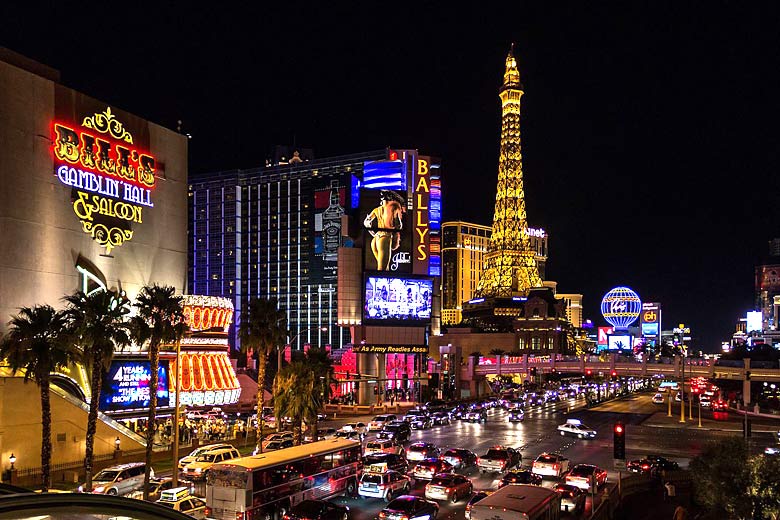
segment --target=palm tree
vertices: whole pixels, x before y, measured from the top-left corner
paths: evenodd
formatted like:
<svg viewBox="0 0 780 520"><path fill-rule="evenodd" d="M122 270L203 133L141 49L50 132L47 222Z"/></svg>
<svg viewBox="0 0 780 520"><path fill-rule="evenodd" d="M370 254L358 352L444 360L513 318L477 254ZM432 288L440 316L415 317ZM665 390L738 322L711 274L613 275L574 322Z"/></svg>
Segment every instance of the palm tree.
<svg viewBox="0 0 780 520"><path fill-rule="evenodd" d="M14 374L20 370L24 371L24 383L32 380L39 386L41 405L42 435L41 464L42 468L42 492L47 492L51 482L50 469L52 447L51 436L50 373L65 368L75 362L76 352L67 333L67 320L64 312L56 311L49 305L38 305L31 308L27 307L21 308L19 314L13 317L9 323L9 331L0 344L0 356L8 365Z"/></svg>
<svg viewBox="0 0 780 520"><path fill-rule="evenodd" d="M131 329L133 338L138 345L148 342L148 353L150 362L149 407L146 436L146 459L143 494L143 500L149 500L149 484L154 440L158 382L159 352L161 343L174 343L180 341L187 329L183 311L182 297L174 295L176 289L171 286L162 286L155 284L151 286L144 286L137 296L134 306L138 314L131 319Z"/></svg>
<svg viewBox="0 0 780 520"><path fill-rule="evenodd" d="M241 318L239 333L242 353L247 353L250 349L257 353L258 361L257 417L258 433L258 439L262 441L262 419L261 419L264 397L266 367L269 353L273 349L285 343L288 334L286 313L278 308L277 299L267 299L255 298L249 301L246 312ZM262 452L262 443L259 444Z"/></svg>
<svg viewBox="0 0 780 520"><path fill-rule="evenodd" d="M125 317L128 312L126 296L116 291L100 291L89 295L79 291L64 298L68 306L65 312L69 323L69 328L77 345L81 347L85 365L90 372L90 399L85 444L85 489L92 490L92 473L94 442L97 426L98 409L103 379L108 369L116 347L124 347L130 343Z"/></svg>
<svg viewBox="0 0 780 520"><path fill-rule="evenodd" d="M315 390L315 381L314 370L304 362L293 362L282 369L276 376L273 389L274 399L274 408L277 424L281 424L284 417L291 417L293 421L293 442L296 446L301 444L302 423L305 421L316 428L316 418L321 406L319 395Z"/></svg>
<svg viewBox="0 0 780 520"><path fill-rule="evenodd" d="M329 354L326 350L318 348L310 348L305 355L305 362L313 370L314 384L315 390L320 405L324 404L329 398L332 393L332 389L329 382L333 380L335 372L333 361ZM312 437L315 442L318 440L317 436L318 416L316 412L313 416L313 422L311 422L313 428Z"/></svg>

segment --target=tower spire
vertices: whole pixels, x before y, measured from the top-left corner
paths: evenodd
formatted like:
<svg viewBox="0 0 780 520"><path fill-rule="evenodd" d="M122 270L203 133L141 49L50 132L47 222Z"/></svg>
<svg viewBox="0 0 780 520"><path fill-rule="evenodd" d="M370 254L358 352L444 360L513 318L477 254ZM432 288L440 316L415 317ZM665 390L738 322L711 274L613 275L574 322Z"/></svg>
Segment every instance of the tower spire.
<svg viewBox="0 0 780 520"><path fill-rule="evenodd" d="M499 93L502 105L502 122L497 190L491 238L485 258L484 270L476 291L478 297L509 297L519 295L527 295L531 288L540 287L542 283L535 260L535 253L530 247L524 194L520 130L520 100L523 93L519 73L512 46L507 56L503 83Z"/></svg>

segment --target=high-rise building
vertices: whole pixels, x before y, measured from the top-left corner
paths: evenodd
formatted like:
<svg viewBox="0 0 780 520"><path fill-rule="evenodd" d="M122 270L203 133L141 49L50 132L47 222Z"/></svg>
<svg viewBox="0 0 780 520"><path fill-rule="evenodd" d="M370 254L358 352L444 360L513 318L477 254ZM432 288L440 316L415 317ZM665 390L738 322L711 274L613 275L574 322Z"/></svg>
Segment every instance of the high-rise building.
<svg viewBox="0 0 780 520"><path fill-rule="evenodd" d="M483 272L485 254L488 248L492 231L492 227L460 221L442 223L442 322L446 325L454 325L462 322L462 304L475 297L478 282ZM535 253L535 258L541 278L544 279L546 262L548 253L548 236L544 229L528 227L529 246Z"/></svg>
<svg viewBox="0 0 780 520"><path fill-rule="evenodd" d="M338 247L349 244L346 229L342 230L342 216L349 210L357 207L358 182L362 178L364 162L388 159L387 149L364 153L306 161L298 155L275 166L191 175L189 186L189 289L192 293L226 297L232 300L235 308L235 321L230 333L232 348L240 347L236 331L243 311L251 297L276 298L287 315L291 339L295 337L293 348L300 349L306 344L322 348L328 345L339 349L350 342L349 329L337 327L337 311Z"/></svg>
<svg viewBox="0 0 780 520"><path fill-rule="evenodd" d="M762 330L776 330L780 329L778 322L776 299L780 299L780 239L776 239L769 241L769 247L768 256L763 259L762 264L755 267L755 301L756 309L762 311Z"/></svg>

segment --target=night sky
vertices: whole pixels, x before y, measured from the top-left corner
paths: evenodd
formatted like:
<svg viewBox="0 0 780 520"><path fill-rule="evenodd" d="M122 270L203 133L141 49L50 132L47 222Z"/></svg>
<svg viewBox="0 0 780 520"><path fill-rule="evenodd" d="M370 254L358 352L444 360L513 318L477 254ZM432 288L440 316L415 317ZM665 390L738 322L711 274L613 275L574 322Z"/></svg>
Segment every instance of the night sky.
<svg viewBox="0 0 780 520"><path fill-rule="evenodd" d="M59 70L66 85L172 129L182 119L184 132L190 133L190 172L261 166L275 144L298 144L321 157L405 146L442 158L444 217L488 224L492 221L500 127L499 88L509 44L514 42L524 88L522 128L527 209L530 226L546 228L551 237L547 273L561 292L584 293L586 316L603 325L597 306L603 294L615 285L630 285L646 301L661 301L665 328L685 321L704 350L713 352L733 331L735 321L753 306L754 266L766 253L768 240L780 236L778 157L780 106L780 10L773 2L576 2L476 2L471 10L455 10L449 2L388 3L381 9L368 3L293 4L284 9L257 2L255 10L235 9L229 1L199 9L194 2L116 3L122 10L64 2L3 4L0 44Z"/></svg>

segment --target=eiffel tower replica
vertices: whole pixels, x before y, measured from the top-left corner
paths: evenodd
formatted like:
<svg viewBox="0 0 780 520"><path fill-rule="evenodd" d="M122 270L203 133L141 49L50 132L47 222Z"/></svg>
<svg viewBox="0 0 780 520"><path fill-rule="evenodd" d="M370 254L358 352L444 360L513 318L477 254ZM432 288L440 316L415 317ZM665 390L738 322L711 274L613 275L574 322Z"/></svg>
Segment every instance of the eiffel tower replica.
<svg viewBox="0 0 780 520"><path fill-rule="evenodd" d="M527 220L523 181L520 126L520 102L523 92L519 73L512 46L506 58L503 84L499 92L502 105L502 122L497 189L491 239L484 259L484 270L477 286L475 299L463 304L463 312L465 320L488 330L511 329L511 319L520 314L519 306L533 288L542 287L542 282L527 232Z"/></svg>

